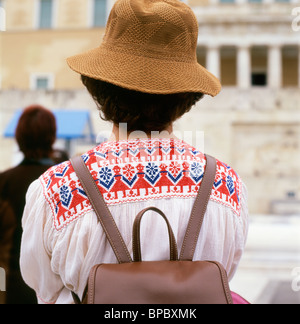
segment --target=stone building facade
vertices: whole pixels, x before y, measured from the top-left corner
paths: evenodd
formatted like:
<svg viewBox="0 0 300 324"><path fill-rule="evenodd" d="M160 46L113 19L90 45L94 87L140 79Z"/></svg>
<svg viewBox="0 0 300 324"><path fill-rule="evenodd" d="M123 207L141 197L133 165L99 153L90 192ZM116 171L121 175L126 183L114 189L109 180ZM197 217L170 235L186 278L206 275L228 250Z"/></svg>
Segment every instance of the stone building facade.
<svg viewBox="0 0 300 324"><path fill-rule="evenodd" d="M199 62L220 78L223 85L222 92L215 98L206 97L188 114L175 124L177 133L187 141L226 162L236 169L248 186L250 211L254 213L276 213L280 208L280 213L298 212L300 193L300 0L186 0L193 9L199 22L198 55ZM99 119L95 105L83 88L77 75L70 71L65 62L66 57L97 46L101 41L107 16L114 0L1 0L0 4L6 11L6 32L0 32L0 131L4 130L15 111L33 103L40 103L52 109L89 109L93 117L94 127L97 134L107 134L112 127ZM16 148L12 139L1 138L0 171L11 165ZM77 144L74 154L86 148Z"/></svg>

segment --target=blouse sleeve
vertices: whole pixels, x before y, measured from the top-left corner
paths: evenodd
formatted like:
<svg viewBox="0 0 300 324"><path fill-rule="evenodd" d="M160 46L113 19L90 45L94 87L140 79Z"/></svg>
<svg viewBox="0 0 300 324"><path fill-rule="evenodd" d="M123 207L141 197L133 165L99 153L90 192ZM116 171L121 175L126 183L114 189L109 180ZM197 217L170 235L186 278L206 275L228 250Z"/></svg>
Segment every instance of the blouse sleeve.
<svg viewBox="0 0 300 324"><path fill-rule="evenodd" d="M50 252L46 244L45 239L51 230L51 211L44 198L41 184L38 179L29 188L26 199L26 204L22 221L23 231L21 246L20 266L23 278L27 285L34 289L37 295L39 303L55 303L61 294L64 287L64 285L60 277L51 271L51 261Z"/></svg>

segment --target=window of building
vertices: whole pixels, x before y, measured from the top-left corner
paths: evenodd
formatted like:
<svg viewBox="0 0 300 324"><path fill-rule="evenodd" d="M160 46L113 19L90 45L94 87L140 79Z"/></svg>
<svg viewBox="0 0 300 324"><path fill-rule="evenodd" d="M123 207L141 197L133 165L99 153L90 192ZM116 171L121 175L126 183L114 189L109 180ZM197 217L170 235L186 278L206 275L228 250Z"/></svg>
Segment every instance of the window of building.
<svg viewBox="0 0 300 324"><path fill-rule="evenodd" d="M45 77L40 77L36 79L36 89L48 89L49 87L49 79Z"/></svg>
<svg viewBox="0 0 300 324"><path fill-rule="evenodd" d="M225 3L223 4L229 3L227 4L231 3L235 3L235 0L220 0L220 3Z"/></svg>
<svg viewBox="0 0 300 324"><path fill-rule="evenodd" d="M297 46L284 46L282 49L282 83L283 87L297 87L298 85L298 79L299 63L300 65L299 58L299 50Z"/></svg>
<svg viewBox="0 0 300 324"><path fill-rule="evenodd" d="M267 84L267 73L262 71L263 72L252 72L251 77L252 86L266 86Z"/></svg>
<svg viewBox="0 0 300 324"><path fill-rule="evenodd" d="M33 90L52 90L54 87L54 78L53 74L32 74L30 78L30 89Z"/></svg>
<svg viewBox="0 0 300 324"><path fill-rule="evenodd" d="M40 0L39 5L39 16L38 27L41 29L45 29L52 28L53 26L53 0Z"/></svg>
<svg viewBox="0 0 300 324"><path fill-rule="evenodd" d="M106 0L92 0L94 1L93 10L93 26L96 27L104 27L106 23L107 15L107 5Z"/></svg>
<svg viewBox="0 0 300 324"><path fill-rule="evenodd" d="M221 81L222 85L227 86L236 86L237 84L237 51L235 47L227 46L221 48L220 52L221 58L220 56L221 62Z"/></svg>
<svg viewBox="0 0 300 324"><path fill-rule="evenodd" d="M251 49L251 80L252 86L267 86L268 81L267 77L268 63L268 51L267 47L263 46L256 46Z"/></svg>

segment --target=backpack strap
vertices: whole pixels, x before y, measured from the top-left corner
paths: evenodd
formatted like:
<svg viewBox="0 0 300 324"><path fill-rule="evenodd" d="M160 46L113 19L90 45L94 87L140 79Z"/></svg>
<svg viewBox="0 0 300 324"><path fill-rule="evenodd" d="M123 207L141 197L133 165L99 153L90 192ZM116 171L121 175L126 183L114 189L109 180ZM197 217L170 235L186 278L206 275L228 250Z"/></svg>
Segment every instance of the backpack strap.
<svg viewBox="0 0 300 324"><path fill-rule="evenodd" d="M119 263L127 263L132 262L131 256L121 235L118 229L113 217L110 212L106 203L93 178L81 156L78 156L72 159L71 158L71 163L81 183L100 222L104 230L111 245Z"/></svg>
<svg viewBox="0 0 300 324"><path fill-rule="evenodd" d="M213 186L215 180L216 170L216 162L215 158L208 155L205 156L207 161L203 178L190 218L184 240L180 256L180 261L192 261L203 221L205 213L210 197Z"/></svg>

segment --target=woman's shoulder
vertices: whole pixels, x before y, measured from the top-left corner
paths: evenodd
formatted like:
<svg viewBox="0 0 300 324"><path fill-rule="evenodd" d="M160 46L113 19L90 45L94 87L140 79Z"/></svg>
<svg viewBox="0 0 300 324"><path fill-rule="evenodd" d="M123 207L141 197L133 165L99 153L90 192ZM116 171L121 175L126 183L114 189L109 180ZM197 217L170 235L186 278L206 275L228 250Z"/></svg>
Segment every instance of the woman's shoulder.
<svg viewBox="0 0 300 324"><path fill-rule="evenodd" d="M206 155L181 140L165 139L139 140L112 142L106 142L85 153L82 157L103 197L109 206L152 200L176 198L181 199L196 197L201 184L206 164ZM69 160L50 169L40 177L45 197L52 210L55 228L60 229L93 209L83 188ZM230 208L238 215L240 214L240 200L242 189L242 183L236 172L229 166L217 159L217 170L214 185L212 189L211 200Z"/></svg>
<svg viewBox="0 0 300 324"><path fill-rule="evenodd" d="M241 179L236 171L231 167L227 164L217 159L217 170L214 184L212 192L211 199L215 201L231 208L236 215L240 216L241 208L241 198L243 194L244 185Z"/></svg>

